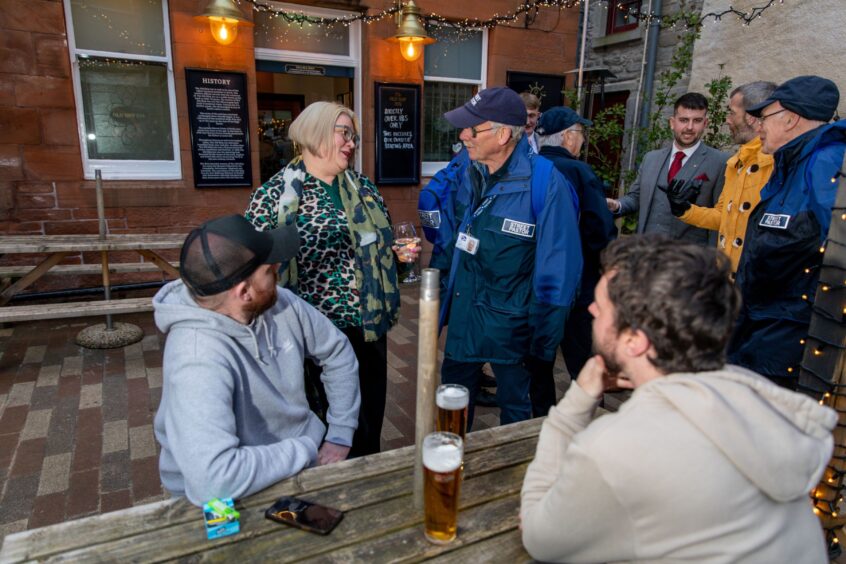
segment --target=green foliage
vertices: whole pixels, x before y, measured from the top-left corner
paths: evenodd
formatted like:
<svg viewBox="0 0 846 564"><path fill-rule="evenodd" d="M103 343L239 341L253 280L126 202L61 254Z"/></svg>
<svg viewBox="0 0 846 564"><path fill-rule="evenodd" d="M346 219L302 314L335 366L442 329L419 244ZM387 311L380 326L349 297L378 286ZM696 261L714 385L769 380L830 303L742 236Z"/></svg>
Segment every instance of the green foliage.
<svg viewBox="0 0 846 564"><path fill-rule="evenodd" d="M597 113L593 120L594 124L590 130L590 146L601 149L590 151L594 170L599 178L608 185L615 186L619 179L621 171L621 163L622 143L625 132L624 123L626 110L624 104L615 104Z"/></svg>
<svg viewBox="0 0 846 564"><path fill-rule="evenodd" d="M706 144L723 150L734 143L730 135L724 132L722 127L725 122L728 112L728 94L732 87L732 79L728 76L719 76L710 82L706 83L705 86L708 91L709 113L709 125L703 139ZM720 71L722 72L723 65L720 65Z"/></svg>

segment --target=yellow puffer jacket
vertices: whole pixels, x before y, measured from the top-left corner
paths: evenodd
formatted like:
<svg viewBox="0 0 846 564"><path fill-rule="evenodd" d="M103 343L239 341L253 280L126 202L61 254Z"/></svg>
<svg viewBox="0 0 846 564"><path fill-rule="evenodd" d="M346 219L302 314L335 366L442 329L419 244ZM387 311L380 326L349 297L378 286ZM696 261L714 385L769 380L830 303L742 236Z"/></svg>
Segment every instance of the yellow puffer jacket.
<svg viewBox="0 0 846 564"><path fill-rule="evenodd" d="M724 188L714 208L707 208L693 205L679 219L688 224L707 229L720 231L717 246L728 255L731 261L732 272L736 272L742 250L749 215L759 202L761 190L768 181L773 169L773 156L761 152L762 144L759 137L741 146L738 152L727 161Z"/></svg>

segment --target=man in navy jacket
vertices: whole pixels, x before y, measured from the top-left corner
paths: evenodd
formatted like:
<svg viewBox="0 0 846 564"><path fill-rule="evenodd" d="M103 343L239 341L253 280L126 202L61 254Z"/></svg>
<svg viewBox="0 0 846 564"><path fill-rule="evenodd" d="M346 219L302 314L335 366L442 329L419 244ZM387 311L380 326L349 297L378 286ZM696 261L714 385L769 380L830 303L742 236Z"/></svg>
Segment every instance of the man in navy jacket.
<svg viewBox="0 0 846 564"><path fill-rule="evenodd" d="M568 371L574 377L579 374L583 366L592 355L591 325L593 319L587 309L593 300L594 289L600 278L600 252L618 235L614 220L606 204L604 185L589 165L578 159L586 137L586 127L593 126L591 121L581 117L572 109L565 107L555 107L543 114L536 130L539 135L540 155L552 161L556 168L573 184L579 199L579 228L584 264L580 290L566 324L561 348ZM546 416L547 409L541 414Z"/></svg>
<svg viewBox="0 0 846 564"><path fill-rule="evenodd" d="M507 88L490 88L479 92L465 105L444 114L448 122L461 130L460 136L472 161L463 175L456 197L455 249L447 280L448 331L441 381L461 384L471 389L467 428L472 424L473 402L480 385L482 364L489 362L497 378L497 401L501 408L500 421L504 424L531 418L529 395L530 374L524 363L529 357L551 362L561 338L567 314L574 300L581 275L582 261L577 222L577 211L571 184L546 160L530 154L523 132L527 117L525 107L518 94Z"/></svg>
<svg viewBox="0 0 846 564"><path fill-rule="evenodd" d="M834 115L839 101L839 91L832 81L816 76L801 76L784 82L763 102L746 110L762 123L762 152L774 155L774 168L770 179L761 191L761 201L751 213L747 228L743 253L737 270L737 282L742 294L743 306L729 349L729 361L751 369L786 387L795 388L817 287L822 256L820 249L826 243L837 187L836 177L842 166L846 144L846 120L828 123Z"/></svg>

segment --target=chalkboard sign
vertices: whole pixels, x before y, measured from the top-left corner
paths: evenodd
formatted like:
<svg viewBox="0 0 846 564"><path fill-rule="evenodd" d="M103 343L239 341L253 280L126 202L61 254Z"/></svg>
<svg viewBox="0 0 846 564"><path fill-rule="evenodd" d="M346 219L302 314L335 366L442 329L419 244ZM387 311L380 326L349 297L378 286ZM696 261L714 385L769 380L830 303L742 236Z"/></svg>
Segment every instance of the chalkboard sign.
<svg viewBox="0 0 846 564"><path fill-rule="evenodd" d="M246 93L246 77L244 73L214 71L202 69L186 69L186 78L195 187L213 187L252 186L252 171L250 158L248 116Z"/></svg>
<svg viewBox="0 0 846 564"><path fill-rule="evenodd" d="M376 150L376 183L393 184L420 184L420 115L420 86L413 84L399 84L375 83L376 114L375 120Z"/></svg>

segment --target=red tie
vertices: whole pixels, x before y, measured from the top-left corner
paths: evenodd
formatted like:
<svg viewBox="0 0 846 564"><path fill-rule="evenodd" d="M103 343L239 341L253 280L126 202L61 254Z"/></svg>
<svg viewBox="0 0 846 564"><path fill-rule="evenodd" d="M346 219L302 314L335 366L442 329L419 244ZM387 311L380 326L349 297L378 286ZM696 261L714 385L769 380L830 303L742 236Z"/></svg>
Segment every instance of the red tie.
<svg viewBox="0 0 846 564"><path fill-rule="evenodd" d="M685 153L681 151L675 152L674 158L669 169L668 178L668 183L672 181L682 167L682 161L685 157Z"/></svg>

